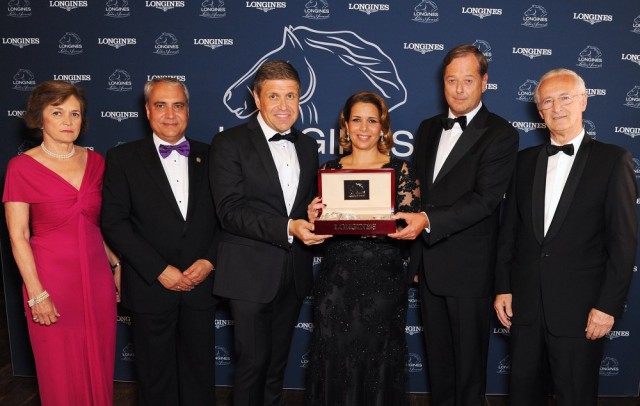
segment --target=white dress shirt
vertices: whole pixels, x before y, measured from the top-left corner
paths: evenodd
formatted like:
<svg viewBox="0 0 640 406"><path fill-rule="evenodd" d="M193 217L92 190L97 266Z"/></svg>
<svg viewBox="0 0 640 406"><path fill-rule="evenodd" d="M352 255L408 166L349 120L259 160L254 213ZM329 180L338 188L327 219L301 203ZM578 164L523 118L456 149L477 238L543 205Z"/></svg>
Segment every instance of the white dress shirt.
<svg viewBox="0 0 640 406"><path fill-rule="evenodd" d="M294 143L286 140L272 141L268 140L278 132L267 125L263 118L259 113L257 118L269 146L271 154L275 163L285 203L287 214L290 215L297 193L300 173L300 167ZM294 239L289 234L287 224L287 234L290 244ZM289 131L282 134L289 134L290 130Z"/></svg>
<svg viewBox="0 0 640 406"><path fill-rule="evenodd" d="M186 219L188 205L189 191L188 158L174 150L165 159L159 154L159 145L172 145L161 139L155 134L153 134L153 140L156 148L156 152L159 157L177 203L184 219ZM187 138L183 137L176 144L183 142Z"/></svg>
<svg viewBox="0 0 640 406"><path fill-rule="evenodd" d="M439 143L434 167L433 180L435 180L443 165L447 158L458 141L463 131L458 122L456 122L450 130L442 130L441 138ZM481 101L478 106L471 111L466 116L467 126L475 116L482 106ZM456 118L449 108L448 118Z"/></svg>
<svg viewBox="0 0 640 406"><path fill-rule="evenodd" d="M572 166L585 134L584 128L580 134L569 143L574 145L574 154L570 156L561 151L554 155L548 157L546 180L545 193L544 228L544 235L546 235L558 205L561 196ZM560 145L552 139L551 139L551 145Z"/></svg>

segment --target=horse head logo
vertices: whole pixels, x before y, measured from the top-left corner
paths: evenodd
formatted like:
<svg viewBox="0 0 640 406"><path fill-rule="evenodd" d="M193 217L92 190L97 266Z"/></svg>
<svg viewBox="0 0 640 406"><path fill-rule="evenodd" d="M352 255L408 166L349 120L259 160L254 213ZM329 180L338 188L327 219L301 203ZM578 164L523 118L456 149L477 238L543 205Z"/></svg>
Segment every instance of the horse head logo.
<svg viewBox="0 0 640 406"><path fill-rule="evenodd" d="M580 52L580 57L587 58L598 58L602 56L601 52L597 47L589 45L585 49Z"/></svg>
<svg viewBox="0 0 640 406"><path fill-rule="evenodd" d="M31 71L26 69L20 68L13 76L13 80L16 81L33 81L34 79L34 75Z"/></svg>
<svg viewBox="0 0 640 406"><path fill-rule="evenodd" d="M524 15L528 17L543 17L547 15L547 12L545 8L539 5L532 5L531 7L524 12Z"/></svg>
<svg viewBox="0 0 640 406"><path fill-rule="evenodd" d="M527 79L526 82L519 86L519 90L522 92L533 92L538 83L537 81L529 79Z"/></svg>
<svg viewBox="0 0 640 406"><path fill-rule="evenodd" d="M304 7L307 8L326 8L330 5L328 5L328 1L324 0L316 1L318 0L309 0L305 5ZM320 4L320 5L317 4L321 3Z"/></svg>
<svg viewBox="0 0 640 406"><path fill-rule="evenodd" d="M60 44L71 45L79 44L81 41L80 37L76 34L72 32L66 32L62 38L59 40Z"/></svg>
<svg viewBox="0 0 640 406"><path fill-rule="evenodd" d="M28 0L11 0L8 2L8 6L11 7L29 7L30 5L30 1Z"/></svg>
<svg viewBox="0 0 640 406"><path fill-rule="evenodd" d="M130 74L126 71L121 69L115 69L115 70L109 77L109 81L129 81L131 77L130 78Z"/></svg>
<svg viewBox="0 0 640 406"><path fill-rule="evenodd" d="M433 1L429 0L421 0L419 4L414 7L414 10L420 12L434 12L438 10L437 6Z"/></svg>
<svg viewBox="0 0 640 406"><path fill-rule="evenodd" d="M225 6L224 5L224 1L222 0L206 0L202 2L201 6L203 7L212 8L217 7L217 8Z"/></svg>
<svg viewBox="0 0 640 406"><path fill-rule="evenodd" d="M177 37L174 34L170 33L163 32L155 41L156 44L171 45L175 45L178 41Z"/></svg>
<svg viewBox="0 0 640 406"><path fill-rule="evenodd" d="M406 103L407 91L391 58L377 45L364 39L352 31L321 31L302 26L289 26L284 28L282 43L275 49L263 56L244 74L231 85L224 94L223 101L228 110L240 119L246 119L257 111L252 104L252 80L259 67L268 60L282 59L290 62L299 71L301 83L300 110L300 120L304 123L318 123L319 111L315 94L317 86L322 86L323 93L333 98L328 108L335 108L336 100L345 100L345 87L354 91L364 88L369 88L376 91L385 99L390 111ZM330 89L336 89L334 93L324 92Z"/></svg>
<svg viewBox="0 0 640 406"><path fill-rule="evenodd" d="M127 7L128 5L128 0L108 0L106 4L107 7Z"/></svg>
<svg viewBox="0 0 640 406"><path fill-rule="evenodd" d="M487 41L483 40L476 40L472 45L479 49L478 50L484 54L491 51L491 47L489 43Z"/></svg>

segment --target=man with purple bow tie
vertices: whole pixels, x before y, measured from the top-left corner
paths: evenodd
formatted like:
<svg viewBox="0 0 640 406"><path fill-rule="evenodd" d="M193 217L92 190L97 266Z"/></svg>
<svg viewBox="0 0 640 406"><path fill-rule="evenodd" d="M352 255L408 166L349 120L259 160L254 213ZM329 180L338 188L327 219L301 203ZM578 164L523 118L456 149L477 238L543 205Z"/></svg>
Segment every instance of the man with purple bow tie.
<svg viewBox="0 0 640 406"><path fill-rule="evenodd" d="M215 405L215 371L214 338L215 300L212 293L216 260L218 224L209 187L208 168L208 145L185 138L189 115L189 93L184 83L172 78L158 78L147 82L144 88L146 114L154 136L113 148L107 154L103 189L102 230L105 238L121 258L123 305L131 311L133 341L135 346L139 405Z"/></svg>

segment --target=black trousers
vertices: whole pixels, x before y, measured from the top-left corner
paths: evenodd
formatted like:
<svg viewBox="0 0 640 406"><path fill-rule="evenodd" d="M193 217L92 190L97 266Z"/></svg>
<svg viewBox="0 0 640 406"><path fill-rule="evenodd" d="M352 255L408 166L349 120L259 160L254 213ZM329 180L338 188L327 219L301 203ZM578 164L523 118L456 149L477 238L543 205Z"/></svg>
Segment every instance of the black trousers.
<svg viewBox="0 0 640 406"><path fill-rule="evenodd" d="M195 309L181 304L176 308L161 314L148 314L132 312L132 329L138 385L138 405L143 406L152 406L165 405L170 406L215 405L215 306L205 310Z"/></svg>
<svg viewBox="0 0 640 406"><path fill-rule="evenodd" d="M294 329L297 322L302 302L297 296L293 279L293 269L289 263L281 279L280 288L274 300L268 303L258 303L234 299L229 300L230 309L234 320L234 341L236 356L233 396L234 405L239 406L281 405L282 399L282 392L285 370Z"/></svg>
<svg viewBox="0 0 640 406"><path fill-rule="evenodd" d="M510 397L512 406L547 405L549 390L549 375L552 379L557 406L597 406L599 370L603 353L604 339L589 340L584 337L559 337L551 335L546 327L542 308L537 319L532 325L512 325L510 339L511 372L510 379Z"/></svg>
<svg viewBox="0 0 640 406"><path fill-rule="evenodd" d="M431 404L438 406L480 406L485 404L486 380L486 373L490 328L489 324L492 297L448 297L435 295L429 290L423 274L419 282L429 380L432 393Z"/></svg>

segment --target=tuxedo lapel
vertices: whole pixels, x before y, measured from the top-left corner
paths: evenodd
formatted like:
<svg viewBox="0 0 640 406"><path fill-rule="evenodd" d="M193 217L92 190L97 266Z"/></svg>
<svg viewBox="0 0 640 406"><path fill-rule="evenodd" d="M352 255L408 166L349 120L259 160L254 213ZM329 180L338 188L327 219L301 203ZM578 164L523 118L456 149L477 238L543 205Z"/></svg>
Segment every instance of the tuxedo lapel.
<svg viewBox="0 0 640 406"><path fill-rule="evenodd" d="M149 173L152 180L160 189L170 207L182 218L182 214L176 201L159 156L152 138L148 137L139 152L140 156L140 160L142 164Z"/></svg>
<svg viewBox="0 0 640 406"><path fill-rule="evenodd" d="M438 147L439 145L442 133L442 127L436 124L438 120L434 120L437 121L429 127L424 147L425 160L424 175L425 187L430 188L433 183L433 176Z"/></svg>
<svg viewBox="0 0 640 406"><path fill-rule="evenodd" d="M443 164L443 165L434 181L435 184L446 175L452 168L456 166L469 150L480 138L487 130L485 126L486 119L488 115L488 111L484 105L483 105L476 115L471 121L467 127L463 132Z"/></svg>
<svg viewBox="0 0 640 406"><path fill-rule="evenodd" d="M300 139L305 135L298 133L298 141L295 145L296 152L299 164L300 170L299 180L295 200L292 207L292 213L296 208L300 203L306 194L301 192L305 190L310 186L306 182L313 182L313 178L317 175L317 168L311 168L309 157L313 156L314 151L310 151L306 144ZM315 142L312 145L317 146ZM293 129L290 131L298 131ZM301 202L307 204L308 202Z"/></svg>
<svg viewBox="0 0 640 406"><path fill-rule="evenodd" d="M544 147L541 147L538 153L534 173L532 192L532 211L531 215L535 237L539 244L542 244L544 237L544 219L545 199L546 177L548 160L548 156Z"/></svg>
<svg viewBox="0 0 640 406"><path fill-rule="evenodd" d="M207 155L205 151L201 151L191 142L191 150L188 159L189 187L189 192L187 214L186 220L189 221L193 215L193 210L195 205L198 200L198 196L201 189L201 183L203 179L203 175L207 169L207 167L205 159Z"/></svg>
<svg viewBox="0 0 640 406"><path fill-rule="evenodd" d="M587 162L592 147L591 138L585 134L570 171L555 212L545 238L547 240L551 239L557 234L561 227L568 212L575 195L576 190Z"/></svg>
<svg viewBox="0 0 640 406"><path fill-rule="evenodd" d="M250 140L257 152L263 167L267 180L272 186L274 189L279 191L279 200L283 213L287 214L284 198L284 194L280 182L277 169L266 138L259 125L257 118L253 118L248 125Z"/></svg>

